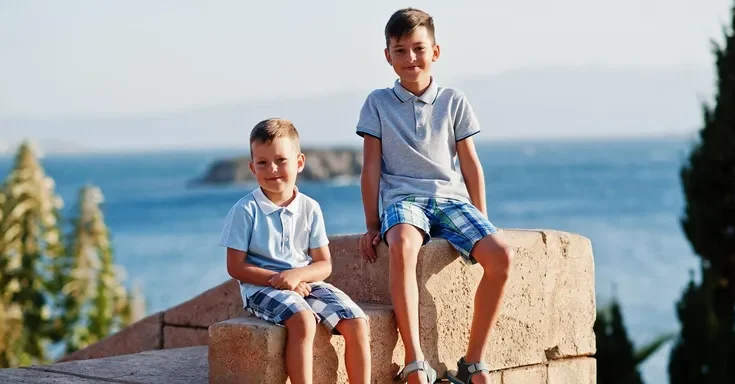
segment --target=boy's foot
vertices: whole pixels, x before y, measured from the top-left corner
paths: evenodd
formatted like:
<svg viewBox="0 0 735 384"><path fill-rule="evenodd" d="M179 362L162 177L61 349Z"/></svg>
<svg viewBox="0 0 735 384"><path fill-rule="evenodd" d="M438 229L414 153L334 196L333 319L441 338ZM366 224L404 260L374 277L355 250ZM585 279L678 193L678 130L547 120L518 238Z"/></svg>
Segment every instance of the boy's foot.
<svg viewBox="0 0 735 384"><path fill-rule="evenodd" d="M452 384L486 384L490 383L489 367L484 362L470 363L466 363L464 356L457 362L458 368L456 371L447 371L446 377Z"/></svg>
<svg viewBox="0 0 735 384"><path fill-rule="evenodd" d="M395 377L394 381L401 383L416 384L433 384L437 378L437 372L429 365L427 361L415 361L405 366Z"/></svg>

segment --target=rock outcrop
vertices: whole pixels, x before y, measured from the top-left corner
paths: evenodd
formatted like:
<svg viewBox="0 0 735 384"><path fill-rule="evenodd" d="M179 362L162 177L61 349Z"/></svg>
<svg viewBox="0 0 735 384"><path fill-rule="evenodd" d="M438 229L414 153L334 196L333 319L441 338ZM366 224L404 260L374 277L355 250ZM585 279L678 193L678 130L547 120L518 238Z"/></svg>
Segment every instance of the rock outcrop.
<svg viewBox="0 0 735 384"><path fill-rule="evenodd" d="M333 148L331 149L302 149L306 159L305 168L299 176L300 180L319 181L325 181L343 177L354 177L359 176L362 168L362 150L347 148ZM220 184L241 183L255 180L249 168L250 157L238 157L236 158L218 160L213 163L202 177L191 181L191 185L206 184Z"/></svg>

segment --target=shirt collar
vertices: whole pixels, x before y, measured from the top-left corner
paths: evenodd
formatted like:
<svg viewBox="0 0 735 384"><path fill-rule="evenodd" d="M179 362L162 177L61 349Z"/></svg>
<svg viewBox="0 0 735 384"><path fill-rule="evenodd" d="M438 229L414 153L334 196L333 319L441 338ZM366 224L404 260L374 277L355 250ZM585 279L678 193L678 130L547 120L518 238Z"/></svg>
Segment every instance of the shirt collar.
<svg viewBox="0 0 735 384"><path fill-rule="evenodd" d="M433 77L432 78L429 86L426 90L421 96L417 98L427 104L433 104L437 97L438 91L438 86L435 81ZM393 91L402 103L410 100L416 96L412 93L404 88L400 83L399 79L395 80Z"/></svg>
<svg viewBox="0 0 735 384"><path fill-rule="evenodd" d="M294 214L298 213L300 205L299 202L301 196L296 186L294 186L295 197L288 205L284 207L277 205L270 200L264 193L260 187L256 188L253 193L255 200L262 211L267 215L269 215L279 210L284 209Z"/></svg>

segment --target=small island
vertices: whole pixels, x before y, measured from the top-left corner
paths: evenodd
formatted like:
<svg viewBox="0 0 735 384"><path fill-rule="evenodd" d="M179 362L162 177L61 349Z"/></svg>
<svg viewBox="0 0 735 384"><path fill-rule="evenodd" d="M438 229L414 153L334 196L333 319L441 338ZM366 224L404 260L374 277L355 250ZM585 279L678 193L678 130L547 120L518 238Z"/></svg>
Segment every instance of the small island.
<svg viewBox="0 0 735 384"><path fill-rule="evenodd" d="M362 166L362 150L351 148L329 148L325 149L313 148L311 149L302 149L306 159L305 167L299 176L300 180L313 181L327 181L339 178L360 176ZM189 185L219 185L241 183L255 180L249 168L250 157L245 156L233 158L217 160L211 164L205 174L201 177L191 181Z"/></svg>

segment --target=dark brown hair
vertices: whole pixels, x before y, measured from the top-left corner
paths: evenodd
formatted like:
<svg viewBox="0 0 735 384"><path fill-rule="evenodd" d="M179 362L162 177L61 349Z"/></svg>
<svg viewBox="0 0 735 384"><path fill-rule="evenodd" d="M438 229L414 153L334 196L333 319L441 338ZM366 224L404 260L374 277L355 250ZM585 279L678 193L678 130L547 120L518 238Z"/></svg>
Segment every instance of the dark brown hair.
<svg viewBox="0 0 735 384"><path fill-rule="evenodd" d="M252 150L252 144L256 142L266 144L271 142L276 138L288 138L294 143L296 151L300 153L299 135L293 123L288 120L279 118L271 118L262 121L255 125L250 134L250 140L251 152Z"/></svg>
<svg viewBox="0 0 735 384"><path fill-rule="evenodd" d="M423 11L413 8L405 8L399 10L392 14L385 27L385 31L386 47L389 47L391 38L400 39L411 34L417 28L422 26L426 28L431 38L433 44L435 44L435 31L433 19L430 15Z"/></svg>

